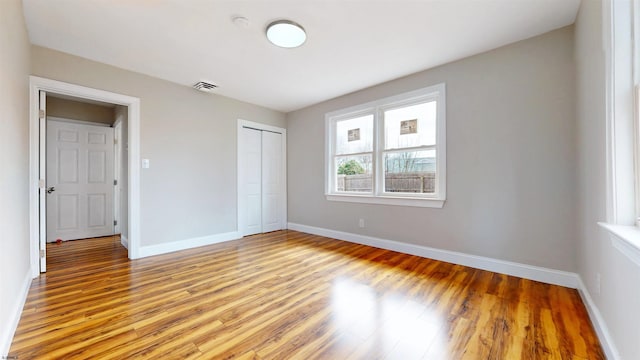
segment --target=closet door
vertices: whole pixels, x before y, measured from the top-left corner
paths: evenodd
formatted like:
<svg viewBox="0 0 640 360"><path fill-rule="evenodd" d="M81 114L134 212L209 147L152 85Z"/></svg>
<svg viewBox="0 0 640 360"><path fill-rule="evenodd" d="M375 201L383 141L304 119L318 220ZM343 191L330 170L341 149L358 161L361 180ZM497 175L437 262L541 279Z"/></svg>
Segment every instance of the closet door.
<svg viewBox="0 0 640 360"><path fill-rule="evenodd" d="M243 236L279 230L284 228L284 216L285 186L284 171L285 162L283 156L283 138L282 134L270 131L264 131L242 126L239 141L239 205L239 230Z"/></svg>
<svg viewBox="0 0 640 360"><path fill-rule="evenodd" d="M243 236L255 234L262 232L262 136L261 131L243 127L242 130L243 153L241 155L241 164L242 168L240 174L244 192L242 201L244 201L244 222L244 229L241 229Z"/></svg>
<svg viewBox="0 0 640 360"><path fill-rule="evenodd" d="M282 134L264 131L262 133L262 232L268 232L282 229L281 207L283 182L282 175L282 146L281 142Z"/></svg>

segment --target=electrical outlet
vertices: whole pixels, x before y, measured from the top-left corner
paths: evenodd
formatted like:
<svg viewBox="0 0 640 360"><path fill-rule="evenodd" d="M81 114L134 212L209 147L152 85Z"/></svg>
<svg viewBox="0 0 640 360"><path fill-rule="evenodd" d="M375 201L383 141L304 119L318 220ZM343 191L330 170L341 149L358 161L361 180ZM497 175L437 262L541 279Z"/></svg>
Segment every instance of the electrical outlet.
<svg viewBox="0 0 640 360"><path fill-rule="evenodd" d="M365 226L365 222L363 218L361 218L360 217L359 222L358 224L360 228L364 228Z"/></svg>
<svg viewBox="0 0 640 360"><path fill-rule="evenodd" d="M600 294L601 292L601 275L598 271L598 273L596 273L596 289L595 289L597 294Z"/></svg>

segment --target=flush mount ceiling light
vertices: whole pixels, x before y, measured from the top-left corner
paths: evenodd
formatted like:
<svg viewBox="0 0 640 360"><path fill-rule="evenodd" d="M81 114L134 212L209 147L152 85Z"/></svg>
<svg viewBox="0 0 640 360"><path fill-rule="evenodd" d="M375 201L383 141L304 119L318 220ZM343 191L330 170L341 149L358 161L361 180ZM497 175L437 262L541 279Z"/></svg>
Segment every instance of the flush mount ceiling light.
<svg viewBox="0 0 640 360"><path fill-rule="evenodd" d="M302 26L292 21L286 20L279 20L271 23L267 26L266 35L270 42L277 46L285 48L295 48L301 46L306 40L306 34Z"/></svg>

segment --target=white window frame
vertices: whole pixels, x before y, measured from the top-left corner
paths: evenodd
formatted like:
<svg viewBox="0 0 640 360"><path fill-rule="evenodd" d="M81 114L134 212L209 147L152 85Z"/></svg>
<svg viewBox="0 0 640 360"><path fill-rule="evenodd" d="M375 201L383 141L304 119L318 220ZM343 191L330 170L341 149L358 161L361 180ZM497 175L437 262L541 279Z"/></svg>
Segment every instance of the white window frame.
<svg viewBox="0 0 640 360"><path fill-rule="evenodd" d="M631 29L632 37L632 64L633 86L633 120L635 128L634 135L634 154L635 166L634 170L635 180L635 226L640 228L640 0L635 0L631 3L632 9Z"/></svg>
<svg viewBox="0 0 640 360"><path fill-rule="evenodd" d="M606 74L606 139L607 201L606 222L613 225L632 226L636 225L637 198L636 189L636 133L634 102L634 59L632 2L607 0L603 2L603 27Z"/></svg>
<svg viewBox="0 0 640 360"><path fill-rule="evenodd" d="M638 0L626 1L604 0L602 4L603 8L603 44L605 56L606 116L606 221L597 223L610 233L612 245L631 260L640 265L640 229L639 225L640 205L640 150L638 94L638 88L640 76L640 50L638 38L639 30Z"/></svg>
<svg viewBox="0 0 640 360"><path fill-rule="evenodd" d="M343 109L327 113L325 117L325 195L327 200L336 201L420 207L442 208L446 199L446 90L445 83L435 85ZM435 148L436 154L436 185L435 192L431 194L395 193L384 192L384 170L383 159L385 151L384 146L384 111L400 107L422 103L432 101L437 101L436 126L436 143L435 147L428 146L411 148L405 150L420 150L424 148ZM336 180L335 168L336 126L337 122L366 115L374 115L373 121L372 178L373 189L371 193L339 192L335 190ZM348 154L351 155L361 155L366 153Z"/></svg>

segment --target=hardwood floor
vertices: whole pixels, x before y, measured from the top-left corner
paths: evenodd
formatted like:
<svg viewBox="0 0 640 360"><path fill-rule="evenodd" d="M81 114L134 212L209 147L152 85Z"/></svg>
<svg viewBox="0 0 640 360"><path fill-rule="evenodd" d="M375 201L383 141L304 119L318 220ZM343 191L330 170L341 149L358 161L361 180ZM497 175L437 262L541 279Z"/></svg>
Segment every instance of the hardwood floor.
<svg viewBox="0 0 640 360"><path fill-rule="evenodd" d="M130 262L117 238L92 239L49 245L48 273L34 280L10 352L19 359L417 359L605 359L578 293L574 290L475 269L292 231L280 231L239 240Z"/></svg>

